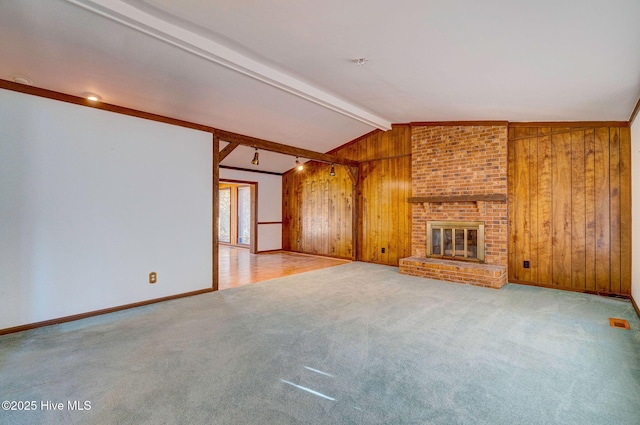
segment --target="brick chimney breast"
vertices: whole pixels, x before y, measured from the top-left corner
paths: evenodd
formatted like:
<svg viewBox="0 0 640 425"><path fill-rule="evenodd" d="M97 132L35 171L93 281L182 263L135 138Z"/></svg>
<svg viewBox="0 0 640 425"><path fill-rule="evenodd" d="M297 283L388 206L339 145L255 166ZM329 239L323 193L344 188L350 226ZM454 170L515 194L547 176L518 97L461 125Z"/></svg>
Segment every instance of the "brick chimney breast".
<svg viewBox="0 0 640 425"><path fill-rule="evenodd" d="M488 201L468 202L412 203L412 257L400 260L400 273L497 288L504 286L507 280L508 213L506 201ZM506 125L480 125L462 126L412 126L412 197L419 197L465 195L504 195L505 200L508 194L507 179L507 147L508 133ZM426 258L427 221L480 221L485 223L485 264L480 264L442 259Z"/></svg>

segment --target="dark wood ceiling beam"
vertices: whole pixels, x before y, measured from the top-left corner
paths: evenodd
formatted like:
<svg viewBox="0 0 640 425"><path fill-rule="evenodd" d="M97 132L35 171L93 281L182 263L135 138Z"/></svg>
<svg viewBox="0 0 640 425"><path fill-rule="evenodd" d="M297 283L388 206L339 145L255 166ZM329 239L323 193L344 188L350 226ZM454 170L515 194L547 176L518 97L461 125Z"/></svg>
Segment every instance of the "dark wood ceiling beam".
<svg viewBox="0 0 640 425"><path fill-rule="evenodd" d="M239 145L238 143L232 142L234 143L230 143L222 149L219 153L219 163L223 161L232 151L236 149Z"/></svg>
<svg viewBox="0 0 640 425"><path fill-rule="evenodd" d="M330 154L326 154L269 141L222 130L214 130L221 140L231 143L237 143L242 145L254 147L259 149L283 154L327 163L331 163L357 167L359 162L346 159Z"/></svg>

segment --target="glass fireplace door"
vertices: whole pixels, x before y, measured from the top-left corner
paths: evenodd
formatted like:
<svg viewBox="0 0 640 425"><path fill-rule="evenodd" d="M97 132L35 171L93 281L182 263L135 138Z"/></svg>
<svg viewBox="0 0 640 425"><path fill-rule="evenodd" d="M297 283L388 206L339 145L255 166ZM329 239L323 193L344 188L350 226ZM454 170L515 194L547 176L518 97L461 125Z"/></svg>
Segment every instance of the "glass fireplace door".
<svg viewBox="0 0 640 425"><path fill-rule="evenodd" d="M484 222L443 222L429 221L427 224L427 257L461 260L467 261L484 262Z"/></svg>

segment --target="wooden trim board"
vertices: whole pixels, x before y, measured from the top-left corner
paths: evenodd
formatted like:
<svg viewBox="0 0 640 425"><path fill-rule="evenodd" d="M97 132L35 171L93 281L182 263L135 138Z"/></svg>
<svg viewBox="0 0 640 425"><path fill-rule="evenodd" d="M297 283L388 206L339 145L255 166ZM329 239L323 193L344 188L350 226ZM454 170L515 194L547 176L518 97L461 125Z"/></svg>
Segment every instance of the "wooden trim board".
<svg viewBox="0 0 640 425"><path fill-rule="evenodd" d="M630 298L633 306L638 316L640 317L640 308L633 297L632 295Z"/></svg>
<svg viewBox="0 0 640 425"><path fill-rule="evenodd" d="M509 122L509 127L628 127L630 122L624 121L550 121L548 122Z"/></svg>
<svg viewBox="0 0 640 425"><path fill-rule="evenodd" d="M408 203L443 203L466 202L491 201L502 202L506 202L508 196L504 194L476 194L474 195L449 195L418 197L412 197L408 198Z"/></svg>
<svg viewBox="0 0 640 425"><path fill-rule="evenodd" d="M630 116L629 121L629 126L631 126L640 111L640 98L639 98L637 103L636 103L635 107Z"/></svg>
<svg viewBox="0 0 640 425"><path fill-rule="evenodd" d="M213 147L212 164L213 169L212 176L212 290L217 292L219 285L218 263L219 257L218 244L219 238L218 231L219 199L219 139L217 135L213 133L212 138L212 149Z"/></svg>
<svg viewBox="0 0 640 425"><path fill-rule="evenodd" d="M239 146L239 144L234 142L235 143L230 143L221 150L220 149L219 156L219 160L220 162L224 160L229 154Z"/></svg>
<svg viewBox="0 0 640 425"><path fill-rule="evenodd" d="M243 168L241 167L236 167L223 165L219 165L219 168L233 170L248 172L253 173L267 174L270 175L281 176L284 174L282 173L259 170Z"/></svg>
<svg viewBox="0 0 640 425"><path fill-rule="evenodd" d="M516 279L509 278L507 282L511 283L530 286L541 287L551 289L555 289L563 291L568 291L573 292L590 294L595 295L604 296L621 299L632 299L630 295L611 293L613 292L596 291L588 290L580 288L571 288L559 287L555 285L549 285L533 282L524 281Z"/></svg>
<svg viewBox="0 0 640 425"><path fill-rule="evenodd" d="M239 186L250 187L250 202L251 220L250 224L251 230L251 238L249 246L230 243L227 245L241 247L248 247L253 255L258 252L257 248L258 244L258 186L258 182L241 180L220 178L218 187L222 184L229 183L228 186L232 188L231 195L231 203L237 205L237 193ZM237 233L234 237L234 226L232 226L231 241L237 240ZM234 207L231 208L232 216L234 211ZM233 217L230 223L234 223ZM219 242L226 245L228 244L224 242Z"/></svg>
<svg viewBox="0 0 640 425"><path fill-rule="evenodd" d="M410 126L414 127L415 126L505 126L509 125L509 122L505 120L480 120L478 121L438 121L416 122L411 122Z"/></svg>
<svg viewBox="0 0 640 425"><path fill-rule="evenodd" d="M48 320L4 329L0 329L0 335L14 333L47 326L69 322L95 316L143 306L176 299L198 295L215 291L211 288L210 288L200 290L169 296L143 301L123 305L84 313L57 318Z"/></svg>

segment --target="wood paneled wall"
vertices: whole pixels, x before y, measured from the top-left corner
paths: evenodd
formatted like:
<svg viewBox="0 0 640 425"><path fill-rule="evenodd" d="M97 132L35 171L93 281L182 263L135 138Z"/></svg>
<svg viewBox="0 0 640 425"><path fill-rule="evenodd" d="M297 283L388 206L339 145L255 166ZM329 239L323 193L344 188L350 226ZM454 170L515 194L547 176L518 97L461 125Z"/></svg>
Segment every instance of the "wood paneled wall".
<svg viewBox="0 0 640 425"><path fill-rule="evenodd" d="M406 201L411 195L411 155L400 157L368 161L360 165L358 229L358 260L397 266L400 259L411 255L411 205Z"/></svg>
<svg viewBox="0 0 640 425"><path fill-rule="evenodd" d="M631 149L629 128L621 126L609 127L590 126L569 128L509 126L509 212L510 218L509 281L581 291L629 295L631 286L631 203L630 172ZM529 261L530 268L524 268L524 261Z"/></svg>
<svg viewBox="0 0 640 425"><path fill-rule="evenodd" d="M330 165L308 161L302 171L291 170L283 175L283 250L323 255L349 259L355 259L353 233L353 189L352 180L344 166L335 166L336 176L329 176Z"/></svg>
<svg viewBox="0 0 640 425"><path fill-rule="evenodd" d="M360 162L356 191L352 191L353 185L345 167L335 166L336 177L328 177L330 165L317 163L305 168L302 172L290 171L283 176L283 249L302 252L326 255L397 266L400 258L411 256L411 210L406 198L411 197L411 130L409 126L395 126L389 132L374 131L329 153Z"/></svg>

